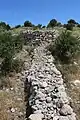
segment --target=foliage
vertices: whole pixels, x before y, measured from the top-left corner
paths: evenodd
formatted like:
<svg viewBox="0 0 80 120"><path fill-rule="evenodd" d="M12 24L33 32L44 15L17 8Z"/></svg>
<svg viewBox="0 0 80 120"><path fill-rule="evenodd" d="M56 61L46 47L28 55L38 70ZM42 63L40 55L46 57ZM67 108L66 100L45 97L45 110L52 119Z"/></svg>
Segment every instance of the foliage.
<svg viewBox="0 0 80 120"><path fill-rule="evenodd" d="M22 39L21 35L17 35L19 36L15 36L13 37L14 45L15 52L20 52L18 51L22 50L23 45L24 43Z"/></svg>
<svg viewBox="0 0 80 120"><path fill-rule="evenodd" d="M11 33L1 33L0 36L0 57L3 58L3 61L1 67L2 74L4 72L5 73L10 71L12 67L13 62L13 58L16 52L17 52L22 49L22 41L20 37L21 36L12 36Z"/></svg>
<svg viewBox="0 0 80 120"><path fill-rule="evenodd" d="M1 33L0 36L0 57L4 58L5 57L12 56L16 53L14 52L17 51L21 49L22 49L22 41L20 37L21 36L12 36L11 33L8 33L4 32L6 33Z"/></svg>
<svg viewBox="0 0 80 120"><path fill-rule="evenodd" d="M42 24L38 24L37 27L40 29L42 26Z"/></svg>
<svg viewBox="0 0 80 120"><path fill-rule="evenodd" d="M11 26L10 28L9 24L7 24L4 22L0 22L0 27L1 27L6 30L10 30Z"/></svg>
<svg viewBox="0 0 80 120"><path fill-rule="evenodd" d="M14 46L14 43L12 38L11 33L4 33L0 34L0 57L2 57L3 58L8 56L9 54L9 57L11 53L11 57L13 53L14 55L13 51L14 47L13 49Z"/></svg>
<svg viewBox="0 0 80 120"><path fill-rule="evenodd" d="M25 21L24 24L25 27L33 27L33 24L29 21Z"/></svg>
<svg viewBox="0 0 80 120"><path fill-rule="evenodd" d="M71 19L67 21L67 24L64 24L64 27L68 30L73 30L73 27L76 27L74 26L78 24L75 20Z"/></svg>
<svg viewBox="0 0 80 120"><path fill-rule="evenodd" d="M72 32L74 25L69 23L70 24L64 24L64 28L68 29L66 30L71 30Z"/></svg>
<svg viewBox="0 0 80 120"><path fill-rule="evenodd" d="M17 28L21 27L21 25L16 25L15 28Z"/></svg>
<svg viewBox="0 0 80 120"><path fill-rule="evenodd" d="M79 38L72 36L71 32L65 31L66 32L62 32L55 41L54 45L53 45L49 48L53 55L54 55L61 60L61 61L66 62L70 61L79 51L80 53L80 42Z"/></svg>
<svg viewBox="0 0 80 120"><path fill-rule="evenodd" d="M42 24L37 24L39 25L35 25L31 26L33 27L33 30L41 29L42 28Z"/></svg>
<svg viewBox="0 0 80 120"><path fill-rule="evenodd" d="M6 27L7 30L11 30L9 29L11 28L9 24L7 24Z"/></svg>
<svg viewBox="0 0 80 120"><path fill-rule="evenodd" d="M5 75L9 72L10 72L10 71L12 67L12 63L13 59L11 55L9 59L9 55L8 57L5 57L2 63L1 68L1 73Z"/></svg>
<svg viewBox="0 0 80 120"><path fill-rule="evenodd" d="M78 24L77 27L80 27L80 24Z"/></svg>
<svg viewBox="0 0 80 120"><path fill-rule="evenodd" d="M46 28L46 26L42 26L42 28Z"/></svg>
<svg viewBox="0 0 80 120"><path fill-rule="evenodd" d="M60 21L59 23L56 19L52 19L47 26L48 28L52 28L58 26L58 27L62 27L62 25Z"/></svg>
<svg viewBox="0 0 80 120"><path fill-rule="evenodd" d="M67 23L70 24L74 24L74 25L78 23L74 20L72 19L70 19L70 21L69 19Z"/></svg>
<svg viewBox="0 0 80 120"><path fill-rule="evenodd" d="M38 28L38 26L33 26L33 30L37 30Z"/></svg>
<svg viewBox="0 0 80 120"><path fill-rule="evenodd" d="M47 27L51 27L52 28L56 26L57 24L57 20L56 19L52 19L47 26Z"/></svg>
<svg viewBox="0 0 80 120"><path fill-rule="evenodd" d="M61 22L57 22L57 26L59 27L63 27L62 26Z"/></svg>

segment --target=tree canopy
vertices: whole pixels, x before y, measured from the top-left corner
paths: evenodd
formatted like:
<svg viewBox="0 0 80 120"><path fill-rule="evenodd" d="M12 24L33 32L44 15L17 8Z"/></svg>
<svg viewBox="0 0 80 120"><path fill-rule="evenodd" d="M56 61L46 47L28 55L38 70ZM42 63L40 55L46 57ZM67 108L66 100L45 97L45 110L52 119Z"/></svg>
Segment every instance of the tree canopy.
<svg viewBox="0 0 80 120"><path fill-rule="evenodd" d="M29 21L25 21L24 24L25 27L32 27L34 25Z"/></svg>
<svg viewBox="0 0 80 120"><path fill-rule="evenodd" d="M49 25L48 23L47 27L55 27L57 24L57 20L55 19L51 19L53 20L50 20Z"/></svg>

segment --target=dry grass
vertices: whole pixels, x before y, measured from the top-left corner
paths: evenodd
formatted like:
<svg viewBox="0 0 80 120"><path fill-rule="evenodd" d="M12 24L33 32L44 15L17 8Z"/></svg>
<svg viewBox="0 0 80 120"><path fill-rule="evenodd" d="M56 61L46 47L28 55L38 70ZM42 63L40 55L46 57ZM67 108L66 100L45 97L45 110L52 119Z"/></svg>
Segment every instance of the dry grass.
<svg viewBox="0 0 80 120"><path fill-rule="evenodd" d="M75 113L76 111L77 117L77 119L80 120L80 85L78 84L76 85L74 84L75 80L79 80L80 82L80 56L76 57L75 61L77 64L74 63L74 62L70 64L62 64L60 63L56 64L58 69L62 72L64 80L64 82L66 85L67 89L67 93L70 97L72 100L72 108L73 106Z"/></svg>
<svg viewBox="0 0 80 120"><path fill-rule="evenodd" d="M22 112L23 113L25 105L24 104L24 96L23 95L24 93L19 96L19 92L16 91L17 84L16 80L17 80L16 76L14 75L16 77L9 77L10 83L11 81L11 85L13 89L14 90L10 90L10 88L9 88L5 90L0 90L0 120L12 120L17 116L15 115L19 116L19 112ZM11 108L14 108L15 110L15 112L13 113L11 112ZM22 100L18 100L18 98L22 98Z"/></svg>
<svg viewBox="0 0 80 120"><path fill-rule="evenodd" d="M20 115L18 114L17 114L20 110L22 113L21 106L21 101L18 101L14 99L14 96L9 93L5 92L0 92L0 120L10 120L14 114L15 117L15 113L11 113L10 109L12 108L16 109L17 107L17 110L15 111L17 115ZM22 106L22 108L23 108L23 107Z"/></svg>
<svg viewBox="0 0 80 120"><path fill-rule="evenodd" d="M4 90L0 90L0 120L24 120L23 117L25 116L24 113L26 110L25 102L24 101L24 96L25 98L24 93L24 87L23 89L24 85L22 84L24 84L21 80L21 75L19 72L18 74L13 72L11 73L5 77L3 77L3 80L8 82L3 83L8 85L7 86L6 85ZM23 61L24 63L26 60L26 64L24 69L25 69L29 68L30 64L30 56L29 56L27 51L24 49L14 57L16 58ZM13 113L11 112L11 108L14 108L15 110L15 112ZM20 118L20 112L22 112L24 116L21 116ZM13 90L10 89L13 88ZM18 118L15 117L18 116ZM19 98L21 99L18 99Z"/></svg>
<svg viewBox="0 0 80 120"><path fill-rule="evenodd" d="M9 120L9 114L7 112L8 108L7 107L8 102L7 104L9 98L11 97L8 95L9 94L2 91L0 91L0 120Z"/></svg>

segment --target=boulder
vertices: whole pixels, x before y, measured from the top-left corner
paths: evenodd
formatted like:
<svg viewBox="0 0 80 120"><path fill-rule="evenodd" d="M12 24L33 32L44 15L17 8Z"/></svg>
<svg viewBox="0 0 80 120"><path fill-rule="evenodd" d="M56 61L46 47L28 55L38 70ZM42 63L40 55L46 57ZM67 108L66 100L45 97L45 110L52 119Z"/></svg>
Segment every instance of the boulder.
<svg viewBox="0 0 80 120"><path fill-rule="evenodd" d="M64 104L62 108L60 110L60 114L64 116L71 115L73 113L73 109L69 106L70 105Z"/></svg>

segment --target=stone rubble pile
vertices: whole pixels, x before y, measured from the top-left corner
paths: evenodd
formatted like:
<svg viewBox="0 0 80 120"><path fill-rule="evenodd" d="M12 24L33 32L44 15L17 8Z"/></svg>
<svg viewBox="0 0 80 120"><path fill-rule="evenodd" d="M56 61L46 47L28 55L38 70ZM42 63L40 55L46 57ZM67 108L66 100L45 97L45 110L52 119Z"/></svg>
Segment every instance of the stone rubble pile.
<svg viewBox="0 0 80 120"><path fill-rule="evenodd" d="M66 93L62 77L61 73L57 69L55 65L54 64L54 59L50 52L46 49L46 47L48 44L48 43L52 41L53 37L50 31L50 34L46 33L37 33L35 31L36 38L35 36L35 40L38 39L40 40L41 38L41 42L40 45L35 48L33 54L33 58L31 67L28 72L27 70L26 73L27 74L26 77L28 86L30 83L30 88L29 105L30 105L32 109L32 113L29 117L30 120L76 120L76 116L69 104L69 99ZM49 36L51 38L48 40ZM34 35L32 32L32 36ZM40 35L42 34L42 36ZM44 34L44 38L43 36ZM43 42L44 41L46 42Z"/></svg>
<svg viewBox="0 0 80 120"><path fill-rule="evenodd" d="M40 30L42 31L35 31L27 30L29 31L24 31L22 34L23 39L24 38L26 44L28 42L34 44L39 44L44 41L50 42L51 41L56 37L58 36L58 32L56 30L56 35L53 33L55 33L54 29L53 31L46 31L48 30L44 31Z"/></svg>

